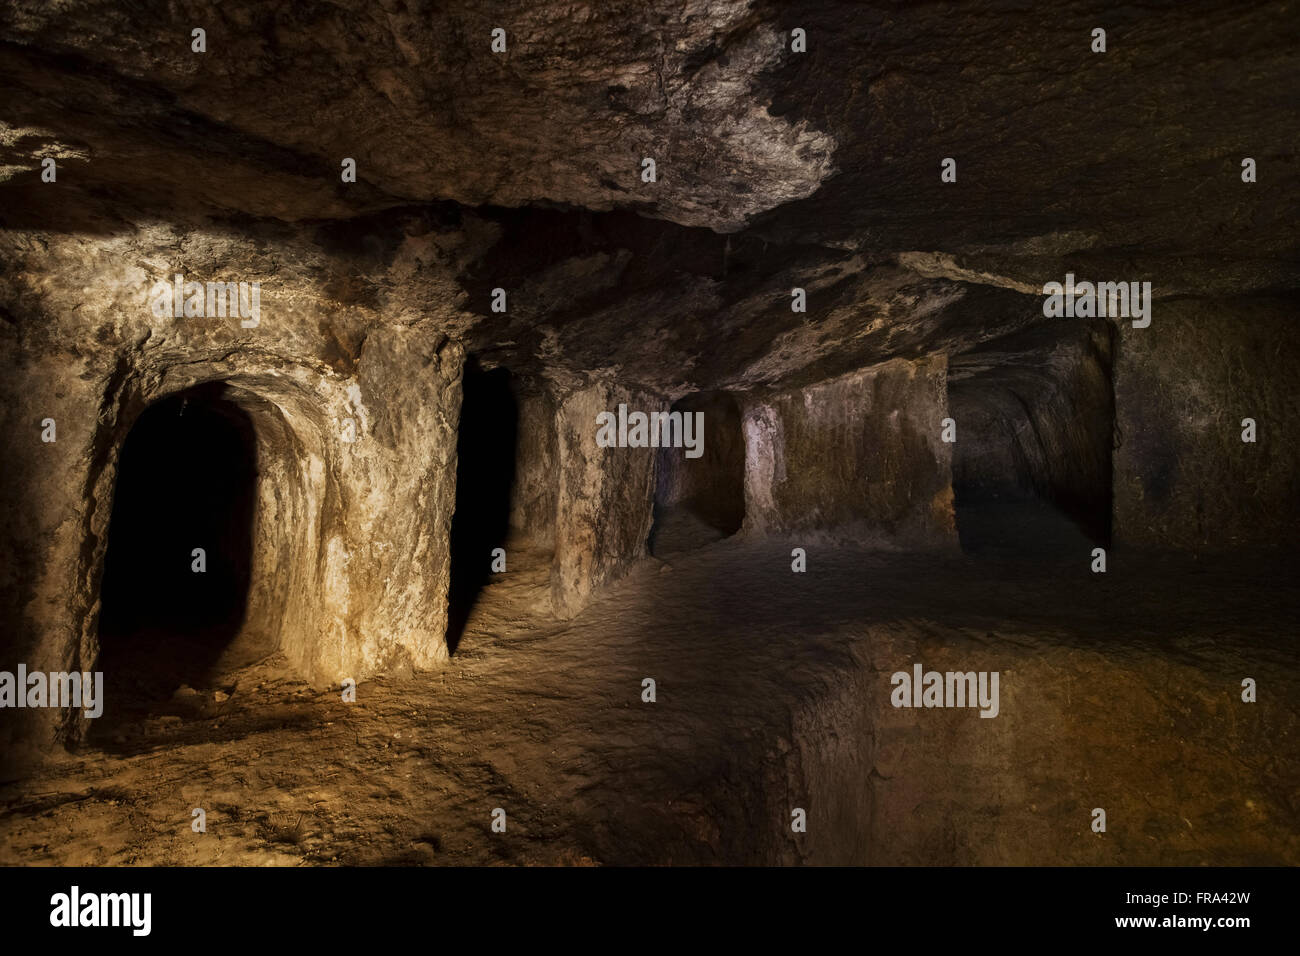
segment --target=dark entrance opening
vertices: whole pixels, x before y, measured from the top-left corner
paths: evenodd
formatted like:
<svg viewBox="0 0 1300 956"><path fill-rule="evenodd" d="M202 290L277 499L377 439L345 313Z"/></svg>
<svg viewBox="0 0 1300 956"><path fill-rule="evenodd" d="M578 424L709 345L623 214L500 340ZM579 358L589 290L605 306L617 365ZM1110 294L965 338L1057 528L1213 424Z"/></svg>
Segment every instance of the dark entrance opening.
<svg viewBox="0 0 1300 956"><path fill-rule="evenodd" d="M740 407L728 393L714 392L688 396L675 403L669 411L683 415L703 415L703 433L698 457L687 457L685 448L663 448L659 450L653 524L648 544L649 553L657 556L696 549L736 533L744 522L744 468L745 452Z"/></svg>
<svg viewBox="0 0 1300 956"><path fill-rule="evenodd" d="M457 469L456 502L450 535L450 572L447 644L449 652L454 654L477 598L491 575L493 548L504 547L509 530L511 497L516 471L516 445L519 411L509 371L503 367L485 371L473 356L467 361L462 382L462 401L457 443Z"/></svg>
<svg viewBox="0 0 1300 956"><path fill-rule="evenodd" d="M218 383L193 388L157 402L141 413L121 448L101 589L100 666L115 693L109 698L129 705L164 698L182 684L202 686L244 622L249 592L257 477L256 444L249 415L226 397L227 387Z"/></svg>
<svg viewBox="0 0 1300 956"><path fill-rule="evenodd" d="M1096 546L1110 546L1112 486L1111 468L1114 422L1111 327L1103 320L1080 320L1073 324L1039 326L995 340L949 360L949 410L957 429L953 453L953 490L958 532L964 552L1034 559L1053 556L1078 562Z"/></svg>

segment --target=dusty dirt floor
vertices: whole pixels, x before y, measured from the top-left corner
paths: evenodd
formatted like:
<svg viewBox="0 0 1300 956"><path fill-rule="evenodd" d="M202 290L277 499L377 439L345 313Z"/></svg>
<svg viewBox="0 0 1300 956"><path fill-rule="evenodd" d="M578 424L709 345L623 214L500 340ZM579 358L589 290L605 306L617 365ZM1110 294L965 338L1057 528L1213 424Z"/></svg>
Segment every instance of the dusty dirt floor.
<svg viewBox="0 0 1300 956"><path fill-rule="evenodd" d="M355 704L287 678L277 657L218 673L204 688L185 688L142 711L107 712L87 743L35 776L0 788L0 862L7 864L208 865L831 863L910 864L1300 864L1300 778L1295 583L1284 566L1112 553L1107 574L1091 574L1087 546L1053 517L1001 514L990 506L961 520L1009 534L1008 545L943 556L860 551L807 541L730 538L697 550L649 558L571 622L545 614L550 555L519 545L479 599L453 661L443 671L362 682ZM919 661L928 669L1000 671L1000 713L989 720L968 709L894 709L889 676ZM790 551L808 548L808 572L791 573ZM1258 681L1258 703L1240 701L1245 676ZM792 809L807 810L807 833L791 832ZM206 810L207 833L191 830L191 809ZM657 702L641 701L644 677L656 680ZM1093 808L1106 809L1107 831L1092 832ZM493 809L506 810L506 833L491 831ZM1067 545L1025 552L1034 540Z"/></svg>

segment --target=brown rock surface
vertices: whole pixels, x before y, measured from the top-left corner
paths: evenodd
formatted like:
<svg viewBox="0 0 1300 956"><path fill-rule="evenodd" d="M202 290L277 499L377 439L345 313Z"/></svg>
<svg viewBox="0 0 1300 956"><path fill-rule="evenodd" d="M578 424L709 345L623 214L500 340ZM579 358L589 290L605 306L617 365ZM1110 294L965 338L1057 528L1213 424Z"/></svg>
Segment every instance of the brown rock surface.
<svg viewBox="0 0 1300 956"><path fill-rule="evenodd" d="M637 3L308 0L149 3L13 0L0 9L0 432L6 435L0 533L0 670L106 670L112 711L99 724L67 706L0 713L0 862L469 862L1296 863L1294 582L1280 573L1295 551L1300 178L1296 3L1166 0L1140 5L730 0ZM225 629L124 625L132 609L192 604L189 547L163 549L224 507L251 517L207 546L214 571L233 561L247 579ZM938 669L1001 669L1006 694L999 718L891 708L887 675L918 660ZM706 454L596 446L596 415L623 403L635 411L707 410ZM1047 318L1043 286L1076 280L1151 282L1150 327L1119 317ZM154 308L176 275L192 283L257 283L258 317ZM484 843L486 812L507 802L524 843ZM217 840L189 842L184 816L197 800L215 810ZM1093 806L1110 810L1108 837L1088 831ZM806 840L789 831L791 807L810 811ZM252 490L222 496L223 463ZM338 699L344 678L363 682L356 706ZM1258 704L1240 701L1242 678L1259 679ZM660 682L656 705L639 699L644 676ZM486 570L494 546L506 548L508 571ZM790 570L792 548L809 550L807 573ZM506 383L480 409L476 387Z"/></svg>

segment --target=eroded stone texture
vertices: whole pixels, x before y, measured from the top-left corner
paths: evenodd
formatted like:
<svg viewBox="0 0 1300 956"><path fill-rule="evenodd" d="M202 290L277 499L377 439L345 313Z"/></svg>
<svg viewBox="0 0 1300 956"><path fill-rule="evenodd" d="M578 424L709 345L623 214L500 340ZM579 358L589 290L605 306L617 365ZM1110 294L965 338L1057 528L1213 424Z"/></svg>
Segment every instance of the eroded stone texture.
<svg viewBox="0 0 1300 956"><path fill-rule="evenodd" d="M618 405L626 403L629 412L667 411L666 402L652 395L605 382L597 382L564 394L556 403L558 493L555 526L555 556L550 583L556 612L570 618L581 610L595 589L624 573L646 550L646 543L652 524L656 456L653 448L618 447L600 448L596 446L597 414L608 411L618 415Z"/></svg>
<svg viewBox="0 0 1300 956"><path fill-rule="evenodd" d="M1294 302L1255 298L1230 301L1193 299L1162 303L1149 328L1121 331L1115 374L1117 429L1114 481L1116 539L1143 548L1179 547L1212 551L1286 544L1277 535L1278 528L1295 528L1300 517L1296 453L1291 434L1300 414L1295 388L1289 379L1300 360L1300 336L1296 332ZM1242 442L1244 418L1256 420L1256 443Z"/></svg>
<svg viewBox="0 0 1300 956"><path fill-rule="evenodd" d="M804 531L886 545L951 546L955 541L951 486L951 447L941 440L942 420L947 417L946 360L941 356L914 362L898 360L748 405L745 412L746 452L746 530L752 533Z"/></svg>
<svg viewBox="0 0 1300 956"><path fill-rule="evenodd" d="M815 573L791 575L787 555L798 539L732 539L708 551L673 558L672 571L646 561L604 591L573 621L556 622L535 597L550 575L544 553L495 576L465 639L474 648L441 672L362 684L358 707L259 667L258 692L196 702L182 723L150 721L131 734L130 749L88 748L19 789L0 823L0 860L13 864L113 865L161 859L183 864L735 864L1294 866L1300 859L1293 796L1300 787L1300 721L1286 568L1258 570L1221 557L1208 575L1190 559L1143 565L1140 574L1091 575L1076 562L1044 562L1020 553L992 563L962 559L956 574L929 555L836 548L816 553ZM931 670L999 670L999 717L983 720L974 708L895 709L890 675L917 662ZM215 795L226 808L257 807L256 814L218 811L222 840L196 840L175 813ZM514 849L483 837L486 806L507 805ZM301 842L276 841L261 815L303 824ZM1240 700L1243 675L1269 689L1252 705ZM658 704L638 699L646 675L658 680ZM1107 834L1091 832L1091 809L1108 812ZM791 832L793 808L807 811L807 833ZM440 845L427 845L432 819Z"/></svg>
<svg viewBox="0 0 1300 956"><path fill-rule="evenodd" d="M14 92L5 166L29 171L51 136L39 128L40 120L86 102L100 88L105 110L81 112L67 171L115 167L133 192L180 198L193 180L206 180L200 201L214 208L299 219L413 201L451 198L463 203L517 205L546 198L599 210L630 203L683 223L736 229L755 213L810 194L831 171L834 141L804 123L771 115L755 81L785 58L786 39L771 22L754 16L749 0L700 0L648 10L639 2L513 4L494 1L469 5L321 3L211 5L184 2L164 17L131 5L16 3L9 12L0 69ZM114 118L124 115L157 144L144 153ZM342 158L356 158L359 179L349 196L339 184ZM190 52L191 26L207 29L208 54ZM492 30L506 30L507 52L491 52ZM642 159L657 162L657 182L642 183ZM651 21L654 31L630 27Z"/></svg>
<svg viewBox="0 0 1300 956"><path fill-rule="evenodd" d="M98 655L97 612L118 452L135 418L153 401L206 383L222 383L253 421L262 471L247 632L266 635L304 677L323 683L394 668L427 667L445 659L446 535L454 489L456 424L463 349L429 326L378 323L374 308L342 305L305 278L320 268L290 244L265 255L227 236L158 230L108 240L68 235L51 241L11 232L3 285L6 307L40 319L5 328L4 423L15 437L9 472L19 509L5 511L6 625L20 639L5 657L47 670L90 669ZM244 329L239 316L174 318L151 308L159 284L177 271L196 281L245 277L263 282L258 326ZM78 734L79 718L27 712L19 719L47 721L44 732L23 738L43 747L53 734ZM58 441L42 444L40 421L55 419Z"/></svg>
<svg viewBox="0 0 1300 956"><path fill-rule="evenodd" d="M95 445L101 397L83 364L80 375L68 376L69 364L54 355L14 364L11 337L6 336L5 374L0 377L0 423L14 439L5 452L5 489L17 506L0 509L0 608L6 640L2 668L12 673L20 661L33 670L91 669L97 649L92 622L97 583L89 576L89 565L102 558L105 515L98 515L90 464L108 453ZM0 727L0 750L8 767L47 756L54 739L81 719L67 711L25 709L9 711ZM52 445L40 441L43 420L54 419L58 440Z"/></svg>
<svg viewBox="0 0 1300 956"><path fill-rule="evenodd" d="M545 387L535 391L517 394L518 414L517 444L515 458L515 473L510 505L510 528L535 544L544 547L553 546L557 508L557 420L554 402Z"/></svg>
<svg viewBox="0 0 1300 956"><path fill-rule="evenodd" d="M1279 636L1296 614L1285 584L1220 565L1221 591L1187 588L1187 568L1091 575L1072 536L1049 567L1023 551L979 561L899 551L955 544L951 482L1004 480L1106 526L1113 474L1117 539L1136 548L1202 550L1287 545L1295 520L1295 262L1296 18L1287 0L1230 8L1210 0L1161 0L1104 12L1110 51L1090 53L1095 3L935 5L747 0L532 4L334 0L158 4L17 0L0 11L0 426L8 441L0 522L1 668L91 669L100 658L100 586L121 445L149 403L211 386L252 421L260 470L248 618L230 649L276 647L256 672L280 682L392 676L391 715L323 722L342 701L296 688L267 704L236 690L232 730L214 710L189 715L177 735L148 721L70 770L61 791L111 773L129 799L60 811L74 841L50 840L39 795L13 832L41 862L197 858L209 845L173 841L174 808L202 781L237 805L307 805L330 787L341 832L385 832L347 858L392 863L450 814L454 859L485 858L478 809L487 793L510 793L512 825L604 862L1294 862L1294 651ZM476 604L465 633L472 651L446 671L446 589L462 363L471 359L522 384L512 525L529 542L491 582L521 601ZM734 395L745 448L710 430L700 472L657 471L655 449L596 448L596 411L663 409L689 395ZM1003 669L1003 716L894 711L885 700L887 672L919 658L929 666ZM722 479L742 457L746 534L694 554L643 562L656 487L665 503L727 503ZM1040 289L1070 273L1091 281L1151 281L1156 299L1150 329L1044 318ZM260 281L262 322L153 315L150 291L179 272L192 281ZM86 722L65 709L8 711L0 758L79 740ZM893 550L822 551L804 576L789 573L790 550L822 537ZM649 672L673 690L671 714L638 708L638 683ZM400 810L369 784L379 754L408 788ZM333 768L330 784L301 773L287 790L279 772L306 752ZM1099 802L1115 809L1114 839L1094 840L1081 813ZM212 742L249 767L249 785L230 784ZM1260 705L1238 703L1241 676L1261 677ZM806 838L788 831L791 805L809 810ZM189 51L192 27L207 29L208 53ZM956 418L957 446L940 442L943 417ZM1239 442L1243 417L1257 420L1258 443ZM358 182L340 182L342 158L357 159ZM809 51L794 56L787 38L806 28ZM493 26L506 29L508 52L489 50ZM39 442L44 418L57 421L58 443ZM57 160L58 183L40 181L44 157ZM944 157L957 160L957 182L938 179ZM1258 182L1240 180L1245 156L1258 162Z"/></svg>

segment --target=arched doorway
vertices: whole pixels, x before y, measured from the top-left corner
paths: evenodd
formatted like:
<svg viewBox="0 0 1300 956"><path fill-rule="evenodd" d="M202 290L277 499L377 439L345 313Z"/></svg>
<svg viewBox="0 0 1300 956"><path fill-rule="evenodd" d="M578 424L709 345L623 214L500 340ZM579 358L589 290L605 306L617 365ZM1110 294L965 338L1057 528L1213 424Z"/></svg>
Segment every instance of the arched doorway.
<svg viewBox="0 0 1300 956"><path fill-rule="evenodd" d="M139 415L120 451L101 589L99 665L114 689L113 697L125 707L164 698L182 684L201 687L240 634L247 614L253 556L258 466L255 434L250 414L229 398L227 385L212 382L158 400Z"/></svg>

